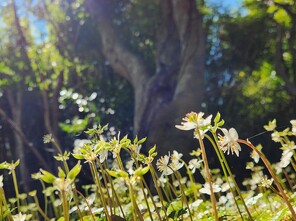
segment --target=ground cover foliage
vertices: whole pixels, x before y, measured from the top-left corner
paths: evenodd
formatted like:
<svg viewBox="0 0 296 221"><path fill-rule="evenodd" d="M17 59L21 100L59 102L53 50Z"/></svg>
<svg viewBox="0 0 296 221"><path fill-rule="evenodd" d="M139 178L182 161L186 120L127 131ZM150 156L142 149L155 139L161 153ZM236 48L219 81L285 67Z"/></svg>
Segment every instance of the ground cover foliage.
<svg viewBox="0 0 296 221"><path fill-rule="evenodd" d="M31 178L40 181L41 191L33 190L27 193L19 193L18 182L16 172L21 161L0 163L0 169L9 171L8 177L13 181L15 197L6 199L5 194L6 183L0 175L0 220L57 220L61 221L78 220L186 220L295 220L296 196L295 190L296 186L295 179L296 162L295 153L296 120L290 120L291 125L283 130L278 130L275 119L264 126L265 130L271 134L271 139L280 145L282 153L279 162L271 164L264 154L265 147L261 145L254 146L249 140L240 139L237 131L233 128L228 129L223 127L224 122L219 113L213 118L211 114L205 118L204 113L191 112L187 114L176 128L182 130L193 131L193 137L196 141L196 145L191 154L192 158L188 163L182 160L182 154L174 150L163 156L157 156L157 146L151 147L147 154L141 153L141 146L147 138L140 139L136 138L132 140L127 137L119 134L107 139L105 135L108 126L100 126L85 131L89 139L76 141L72 152L63 152L50 134L44 136L44 143L52 143L59 154L54 157L58 165L57 173L36 168L36 173L32 174ZM246 169L251 171L250 176L241 183L237 183L235 176L231 171L231 165L227 163L231 157L240 157L240 152L250 152L250 160L246 165ZM214 149L220 164L220 168L209 168L207 152L210 148ZM86 185L79 185L79 174L87 167L89 175L93 181ZM70 168L68 162L70 158L76 158L76 164ZM143 177L150 173L150 183ZM197 173L202 176L203 180L196 180ZM130 158L122 157L123 153ZM181 174L182 169L187 172ZM209 140L209 145L204 140ZM39 193L43 196L38 198Z"/></svg>

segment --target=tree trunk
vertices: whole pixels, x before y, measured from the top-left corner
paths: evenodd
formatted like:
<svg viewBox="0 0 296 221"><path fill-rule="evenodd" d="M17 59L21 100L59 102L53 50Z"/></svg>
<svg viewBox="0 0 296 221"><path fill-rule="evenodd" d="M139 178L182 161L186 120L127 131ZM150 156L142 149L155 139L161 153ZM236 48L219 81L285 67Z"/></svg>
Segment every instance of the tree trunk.
<svg viewBox="0 0 296 221"><path fill-rule="evenodd" d="M156 46L157 45L155 61L156 61L156 68L155 73L149 73L147 68L142 60L137 56L129 51L120 41L111 21L110 14L110 6L108 0L88 0L87 3L91 14L97 18L104 55L116 72L128 80L134 88L135 100L134 131L135 135L144 136L148 137L148 145L157 144L159 155L167 154L167 152L176 149L187 155L194 147L192 143L193 138L191 133L179 131L175 128L175 124L179 124L182 118L187 112L200 110L204 89L203 76L204 72L205 50L205 39L202 24L202 18L198 10L194 0L164 0L160 1L161 13L161 23L158 29Z"/></svg>
<svg viewBox="0 0 296 221"><path fill-rule="evenodd" d="M18 134L16 130L13 130L15 149L14 147L15 152L15 156L13 156L13 161L16 162L19 158L21 163L20 163L19 167L20 175L19 180L22 180L21 185L22 183L25 192L28 192L29 190L28 178L29 178L28 170L28 166L26 160L26 152L24 146L24 144L22 138L19 133ZM15 97L14 99L12 91L8 91L8 99L10 108L12 113L12 117L13 121L18 128L22 128L22 112L21 114L22 106L22 92L19 90L15 92L14 91Z"/></svg>

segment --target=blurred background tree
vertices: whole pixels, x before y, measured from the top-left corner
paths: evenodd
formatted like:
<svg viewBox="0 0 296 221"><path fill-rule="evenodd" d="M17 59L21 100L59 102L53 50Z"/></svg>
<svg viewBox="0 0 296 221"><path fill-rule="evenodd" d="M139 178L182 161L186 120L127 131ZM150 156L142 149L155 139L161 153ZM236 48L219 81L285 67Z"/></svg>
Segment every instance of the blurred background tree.
<svg viewBox="0 0 296 221"><path fill-rule="evenodd" d="M114 135L119 131L123 134L148 136L147 147L157 144L161 155L178 148L187 158L189 153L196 145L191 133L177 131L174 127L188 111L203 111L207 114L214 114L219 110L229 126L237 128L243 138L251 137L263 131L262 126L269 120L277 117L279 126L288 126L290 119L295 118L296 70L296 7L294 1L284 0L265 1L245 0L240 5L220 6L219 1L169 0L140 1L136 0L2 0L0 6L0 156L0 162L21 159L21 175L24 189L29 189L30 184L29 173L34 172L40 167L53 167L52 153L54 148L42 142L43 135L51 133L64 150L72 151L74 139L86 138L82 130L101 124L109 123L108 135ZM254 142L264 142L267 134L254 138ZM274 150L266 148L266 153L271 156Z"/></svg>

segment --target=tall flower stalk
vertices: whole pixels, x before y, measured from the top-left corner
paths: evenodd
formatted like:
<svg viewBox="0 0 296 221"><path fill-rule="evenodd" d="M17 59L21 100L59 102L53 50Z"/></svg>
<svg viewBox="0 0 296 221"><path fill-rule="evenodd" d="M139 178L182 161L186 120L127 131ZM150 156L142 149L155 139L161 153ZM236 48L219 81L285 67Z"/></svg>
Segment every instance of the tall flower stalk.
<svg viewBox="0 0 296 221"><path fill-rule="evenodd" d="M206 152L203 141L204 135L209 129L210 128L212 115L208 116L207 118L203 118L204 113L202 112L198 113L192 112L187 114L185 118L182 119L181 125L176 125L176 129L177 128L181 130L190 130L194 129L194 137L198 139L199 143L202 153L202 158L204 163L206 175L206 180L209 185L210 189L210 195L212 206L214 216L216 221L218 221L219 220L216 203L216 199L214 193L212 184L211 175L208 163Z"/></svg>

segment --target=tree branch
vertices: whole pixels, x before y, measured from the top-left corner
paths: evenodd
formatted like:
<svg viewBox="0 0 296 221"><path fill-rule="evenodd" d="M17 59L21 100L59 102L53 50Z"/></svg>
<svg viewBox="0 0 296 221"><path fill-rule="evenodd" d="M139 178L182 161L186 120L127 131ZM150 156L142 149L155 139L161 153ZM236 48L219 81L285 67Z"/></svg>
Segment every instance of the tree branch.
<svg viewBox="0 0 296 221"><path fill-rule="evenodd" d="M112 24L110 14L110 2L107 0L88 0L87 3L89 9L92 15L97 19L100 32L101 42L103 50L104 55L110 63L114 71L129 81L135 89L140 86L144 87L149 77L147 69L142 60L141 60L127 49L120 41L116 32Z"/></svg>
<svg viewBox="0 0 296 221"><path fill-rule="evenodd" d="M48 169L48 168L47 164L45 160L42 156L36 149L33 145L33 144L28 141L26 137L21 128L19 128L15 122L6 115L5 111L1 108L0 109L0 116L4 117L3 118L12 128L20 137L26 146L30 148L30 149L42 165L43 167Z"/></svg>

